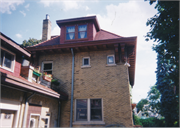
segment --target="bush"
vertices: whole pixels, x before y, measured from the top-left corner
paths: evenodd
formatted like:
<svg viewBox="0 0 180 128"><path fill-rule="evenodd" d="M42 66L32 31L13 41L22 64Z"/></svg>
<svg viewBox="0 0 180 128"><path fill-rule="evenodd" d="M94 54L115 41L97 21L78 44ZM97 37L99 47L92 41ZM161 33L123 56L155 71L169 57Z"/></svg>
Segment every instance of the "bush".
<svg viewBox="0 0 180 128"><path fill-rule="evenodd" d="M165 127L165 123L164 119L158 119L154 117L150 117L152 118L142 119L140 119L140 123L141 122L143 127Z"/></svg>
<svg viewBox="0 0 180 128"><path fill-rule="evenodd" d="M143 126L141 122L140 123L140 118L137 116L133 114L133 117L134 125L139 125Z"/></svg>

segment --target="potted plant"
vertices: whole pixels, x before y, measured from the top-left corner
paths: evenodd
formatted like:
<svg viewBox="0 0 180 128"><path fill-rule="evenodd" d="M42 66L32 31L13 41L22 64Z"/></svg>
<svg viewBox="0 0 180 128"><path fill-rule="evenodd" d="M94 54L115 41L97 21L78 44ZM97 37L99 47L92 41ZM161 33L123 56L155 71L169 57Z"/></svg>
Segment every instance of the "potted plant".
<svg viewBox="0 0 180 128"><path fill-rule="evenodd" d="M43 79L49 82L51 82L52 78L52 74L47 74L47 72L46 72L44 73L43 74Z"/></svg>
<svg viewBox="0 0 180 128"><path fill-rule="evenodd" d="M57 86L61 83L56 79L52 79L51 82L53 84Z"/></svg>

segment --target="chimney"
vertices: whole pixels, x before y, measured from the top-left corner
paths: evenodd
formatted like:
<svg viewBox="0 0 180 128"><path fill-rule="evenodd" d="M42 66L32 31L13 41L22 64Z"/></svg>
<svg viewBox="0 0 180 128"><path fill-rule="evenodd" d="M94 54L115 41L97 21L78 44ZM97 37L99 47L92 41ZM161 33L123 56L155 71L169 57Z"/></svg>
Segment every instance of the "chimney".
<svg viewBox="0 0 180 128"><path fill-rule="evenodd" d="M47 40L51 39L51 21L49 20L49 16L50 15L46 14L46 19L43 20L43 24L42 35L42 42Z"/></svg>

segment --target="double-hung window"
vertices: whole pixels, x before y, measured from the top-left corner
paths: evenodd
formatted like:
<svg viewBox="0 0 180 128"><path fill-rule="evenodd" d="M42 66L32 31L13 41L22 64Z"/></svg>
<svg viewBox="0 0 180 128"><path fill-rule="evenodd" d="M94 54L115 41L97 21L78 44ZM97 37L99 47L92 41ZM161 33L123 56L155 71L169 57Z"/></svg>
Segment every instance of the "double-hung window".
<svg viewBox="0 0 180 128"><path fill-rule="evenodd" d="M3 48L1 48L1 58L0 67L1 67L7 70L12 71L14 70L15 58L15 54L14 54L11 52Z"/></svg>
<svg viewBox="0 0 180 128"><path fill-rule="evenodd" d="M79 25L78 28L78 38L80 39L87 38L87 25Z"/></svg>
<svg viewBox="0 0 180 128"><path fill-rule="evenodd" d="M66 40L70 40L75 39L75 26L68 26L70 27L66 27Z"/></svg>
<svg viewBox="0 0 180 128"><path fill-rule="evenodd" d="M42 68L43 72L47 72L47 74L52 74L52 71L53 65L52 61L44 61L42 64Z"/></svg>
<svg viewBox="0 0 180 128"><path fill-rule="evenodd" d="M76 102L76 121L102 121L102 99L77 99Z"/></svg>

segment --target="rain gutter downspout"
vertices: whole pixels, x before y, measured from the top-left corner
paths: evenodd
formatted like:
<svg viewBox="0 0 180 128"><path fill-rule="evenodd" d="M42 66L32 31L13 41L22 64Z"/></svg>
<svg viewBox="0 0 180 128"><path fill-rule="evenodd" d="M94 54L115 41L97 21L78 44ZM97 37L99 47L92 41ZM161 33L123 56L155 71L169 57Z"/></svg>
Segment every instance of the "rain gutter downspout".
<svg viewBox="0 0 180 128"><path fill-rule="evenodd" d="M57 126L60 127L60 113L61 107L61 103L62 102L58 101L59 102L58 107L58 122Z"/></svg>
<svg viewBox="0 0 180 128"><path fill-rule="evenodd" d="M71 48L72 56L72 79L71 92L71 102L70 115L70 127L72 127L72 123L73 109L73 92L74 88L73 90L74 86L74 55L73 48Z"/></svg>
<svg viewBox="0 0 180 128"><path fill-rule="evenodd" d="M28 107L29 103L29 101L35 94L35 92L29 96L26 100L25 108L24 112L23 123L23 128L27 127L26 126L27 112Z"/></svg>

